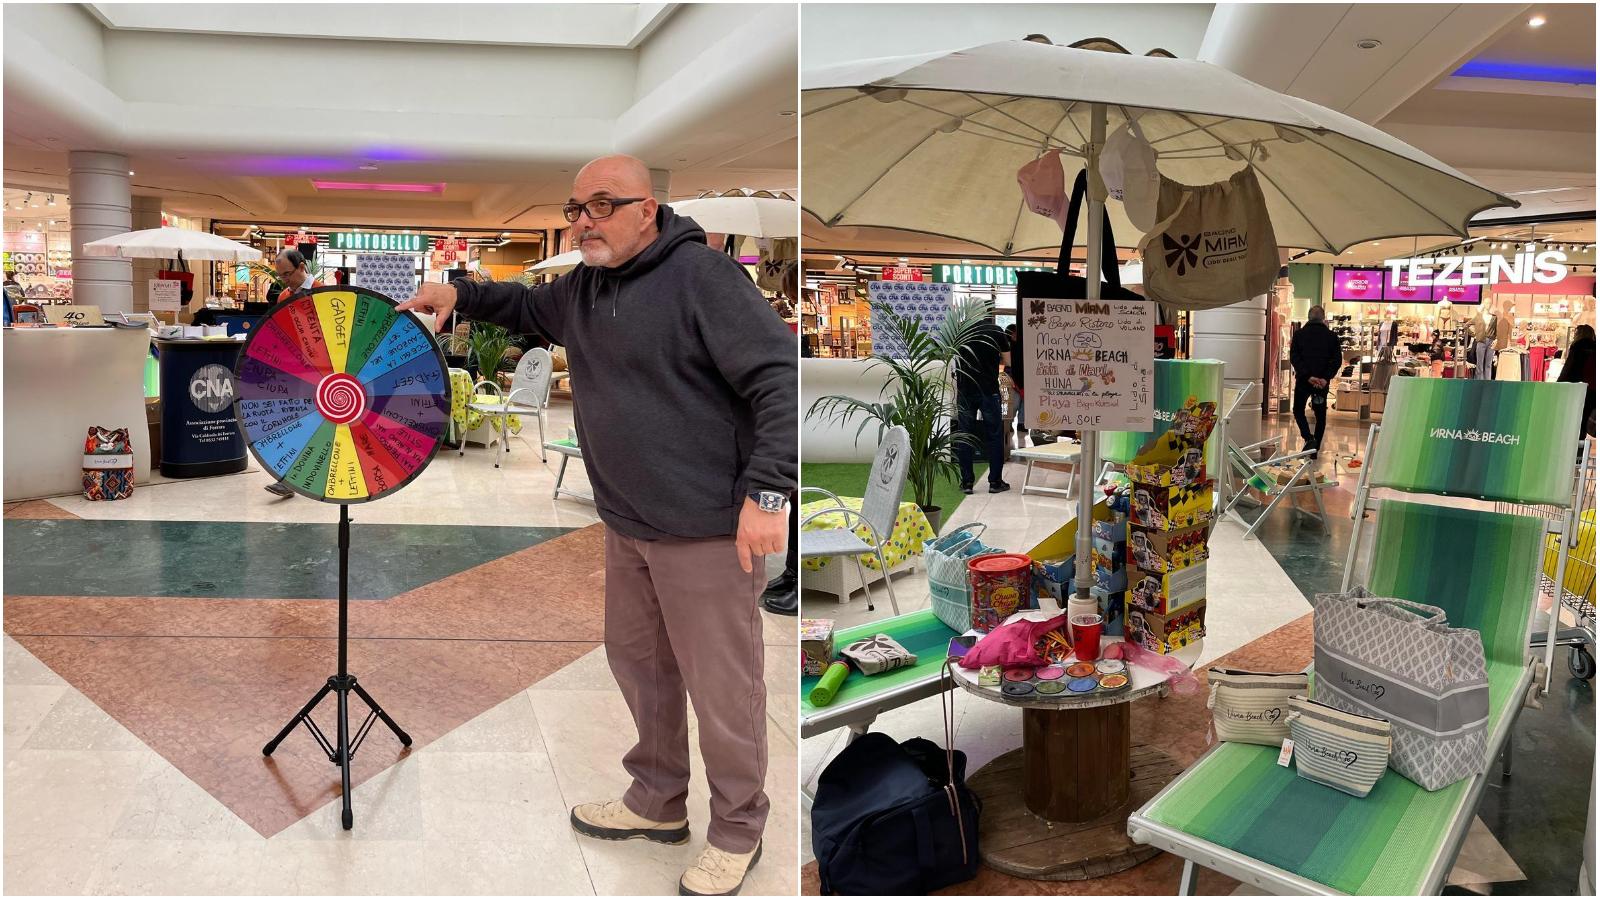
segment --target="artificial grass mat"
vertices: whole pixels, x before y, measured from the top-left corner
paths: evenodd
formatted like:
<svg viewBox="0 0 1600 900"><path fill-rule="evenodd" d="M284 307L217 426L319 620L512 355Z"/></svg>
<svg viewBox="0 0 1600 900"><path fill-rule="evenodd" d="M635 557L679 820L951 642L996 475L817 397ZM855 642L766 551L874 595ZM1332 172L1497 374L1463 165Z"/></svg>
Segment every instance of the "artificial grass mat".
<svg viewBox="0 0 1600 900"><path fill-rule="evenodd" d="M859 497L863 494L871 466L867 463L803 463L801 467L801 485L823 488L841 496ZM955 510L965 498L955 480L940 480L935 484L934 504L943 510L944 521L948 523ZM974 463L976 489L987 491L986 464ZM915 502L909 480L902 495L904 501ZM807 501L821 499L816 494L805 498Z"/></svg>

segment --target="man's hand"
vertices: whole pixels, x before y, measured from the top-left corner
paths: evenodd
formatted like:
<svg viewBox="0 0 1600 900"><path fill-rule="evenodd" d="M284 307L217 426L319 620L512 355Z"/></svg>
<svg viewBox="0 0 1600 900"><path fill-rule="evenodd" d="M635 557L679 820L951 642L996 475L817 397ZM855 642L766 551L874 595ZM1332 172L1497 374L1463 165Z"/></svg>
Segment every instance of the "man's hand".
<svg viewBox="0 0 1600 900"><path fill-rule="evenodd" d="M736 546L741 567L745 573L753 572L753 559L762 555L781 553L786 549L788 515L763 511L753 499L747 497L740 514L736 538Z"/></svg>
<svg viewBox="0 0 1600 900"><path fill-rule="evenodd" d="M1329 383L1328 380L1318 377L1312 377L1307 380L1314 386L1319 389L1323 389L1327 387Z"/></svg>
<svg viewBox="0 0 1600 900"><path fill-rule="evenodd" d="M422 283L413 299L400 303L397 308L401 311L413 311L435 315L441 322L450 316L457 303L457 293L453 284Z"/></svg>

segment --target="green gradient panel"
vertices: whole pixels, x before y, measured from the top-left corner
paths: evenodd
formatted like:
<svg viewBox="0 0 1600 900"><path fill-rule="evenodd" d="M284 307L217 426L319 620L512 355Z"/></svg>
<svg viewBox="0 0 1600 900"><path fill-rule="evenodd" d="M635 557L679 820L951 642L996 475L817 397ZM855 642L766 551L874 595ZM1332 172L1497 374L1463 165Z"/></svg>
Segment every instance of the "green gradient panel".
<svg viewBox="0 0 1600 900"><path fill-rule="evenodd" d="M1525 503L1566 505L1570 502L1584 393L1582 384L1453 379L1397 378L1391 384L1382 428L1373 454L1371 484L1400 490Z"/></svg>
<svg viewBox="0 0 1600 900"><path fill-rule="evenodd" d="M1100 434L1100 454L1103 459L1123 464L1131 461L1142 446L1168 429L1175 413L1182 408L1188 398L1193 397L1200 402L1215 401L1219 418L1226 411L1223 407L1223 361L1207 360L1155 360L1155 386L1156 430L1149 432L1106 431ZM1217 470L1221 431L1215 431L1207 443L1206 464L1212 474Z"/></svg>
<svg viewBox="0 0 1600 900"><path fill-rule="evenodd" d="M868 677L853 669L831 703L817 708L809 702L810 692L821 676L803 676L800 689L802 719L930 677L940 675L947 655L950 640L958 634L940 621L930 609L836 631L834 639L837 652L852 642L880 634L887 634L917 657L917 664Z"/></svg>

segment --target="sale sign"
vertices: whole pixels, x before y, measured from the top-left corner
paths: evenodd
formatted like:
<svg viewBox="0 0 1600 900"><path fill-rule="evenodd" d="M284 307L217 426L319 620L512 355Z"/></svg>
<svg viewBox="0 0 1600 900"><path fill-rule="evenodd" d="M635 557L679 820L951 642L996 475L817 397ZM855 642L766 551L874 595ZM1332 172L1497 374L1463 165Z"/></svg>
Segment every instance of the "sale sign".
<svg viewBox="0 0 1600 900"><path fill-rule="evenodd" d="M1154 423L1153 387L1154 353L1152 304L1147 301L1056 299L1022 297L1019 291L1019 309L1025 320L1020 336L1025 346L1025 414L1029 427L1047 431L1070 430L1151 431Z"/></svg>

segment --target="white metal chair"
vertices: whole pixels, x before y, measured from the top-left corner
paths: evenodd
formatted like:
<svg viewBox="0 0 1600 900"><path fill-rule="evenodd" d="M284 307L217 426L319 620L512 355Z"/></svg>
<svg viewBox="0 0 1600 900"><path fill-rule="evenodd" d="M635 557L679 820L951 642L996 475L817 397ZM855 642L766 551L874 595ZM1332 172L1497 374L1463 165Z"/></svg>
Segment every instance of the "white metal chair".
<svg viewBox="0 0 1600 900"><path fill-rule="evenodd" d="M1278 504L1287 496L1294 510L1317 516L1326 531L1328 527L1326 510L1321 494L1323 489L1339 486L1337 480L1323 479L1317 469L1310 450L1279 455L1277 451L1283 439L1280 435L1241 447L1233 441L1229 425L1234 414L1255 387L1254 382L1242 390L1224 389L1225 411L1222 420L1224 462L1218 501L1222 506L1221 515L1232 519L1245 529L1244 538L1250 539ZM1254 523L1246 522L1237 509L1240 505L1263 506L1261 502L1250 496L1248 488L1255 488L1268 498ZM1294 501L1294 495L1311 492L1317 509L1316 513L1301 509ZM1294 468L1287 482L1279 482L1277 466ZM1264 461L1257 457L1264 451L1269 455Z"/></svg>
<svg viewBox="0 0 1600 900"><path fill-rule="evenodd" d="M848 556L856 562L868 603L868 611L874 610L870 584L860 560L862 554L875 554L888 593L893 613L899 615L898 604L883 547L890 537L897 517L910 460L909 435L903 426L894 426L888 430L874 457L859 512L847 508L838 496L824 489L812 487L800 487L801 498L808 492L824 494L834 500L835 506L812 513L803 520L800 536L800 555L802 559ZM845 527L815 531L804 531L804 524L828 514L839 514L845 518ZM856 535L851 520L866 525L871 536L870 542Z"/></svg>
<svg viewBox="0 0 1600 900"><path fill-rule="evenodd" d="M531 416L537 418L540 440L539 446L541 461L548 461L545 449L545 415L549 400L552 365L550 352L542 348L535 348L526 352L517 366L509 393L504 393L498 384L488 379L480 380L473 388L474 399L481 387L488 386L497 398L492 402L470 402L470 408L488 417L499 417L501 440L506 452L510 452L509 420L512 415ZM494 466L499 467L497 451Z"/></svg>

